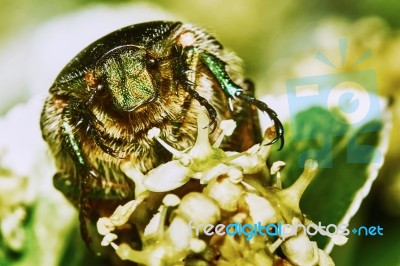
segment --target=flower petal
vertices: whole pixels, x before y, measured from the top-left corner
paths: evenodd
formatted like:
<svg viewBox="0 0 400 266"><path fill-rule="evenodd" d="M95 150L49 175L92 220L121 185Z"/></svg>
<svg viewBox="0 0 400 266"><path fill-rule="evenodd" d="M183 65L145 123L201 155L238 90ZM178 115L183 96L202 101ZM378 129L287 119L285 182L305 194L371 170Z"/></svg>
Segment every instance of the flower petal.
<svg viewBox="0 0 400 266"><path fill-rule="evenodd" d="M183 166L179 161L173 160L154 169L148 172L143 181L144 186L149 190L155 192L165 192L170 191L179 187L183 185L190 180L190 176L191 170L187 167Z"/></svg>

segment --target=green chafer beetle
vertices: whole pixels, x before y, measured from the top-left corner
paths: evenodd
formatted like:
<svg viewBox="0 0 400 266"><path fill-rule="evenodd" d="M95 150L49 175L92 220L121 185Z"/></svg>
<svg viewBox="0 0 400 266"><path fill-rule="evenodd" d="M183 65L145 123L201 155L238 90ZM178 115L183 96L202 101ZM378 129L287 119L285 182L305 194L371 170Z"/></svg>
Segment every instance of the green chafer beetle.
<svg viewBox="0 0 400 266"><path fill-rule="evenodd" d="M208 112L212 126L211 139L215 139L220 130L219 121L223 119L233 119L239 124L233 135L223 145L233 150L245 150L261 140L258 121L257 108L267 114L275 124L276 137L270 144L280 139L283 147L283 127L275 112L264 103L255 99L252 84L242 76L238 57L228 51L214 38L202 30L194 26L177 22L156 21L129 26L111 33L91 44L70 61L58 76L50 89L50 95L45 102L40 121L43 137L48 144L55 159L57 170L53 180L56 187L79 209L82 235L86 242L90 240L86 225L87 220L96 221L98 217L114 210L116 205L134 198L134 184L119 168L124 161L129 161L135 165L144 173L161 164L171 160L171 155L156 142L147 137L147 131L153 127L160 127L162 137L178 150L182 150L193 145L196 135L196 117L204 106Z"/></svg>

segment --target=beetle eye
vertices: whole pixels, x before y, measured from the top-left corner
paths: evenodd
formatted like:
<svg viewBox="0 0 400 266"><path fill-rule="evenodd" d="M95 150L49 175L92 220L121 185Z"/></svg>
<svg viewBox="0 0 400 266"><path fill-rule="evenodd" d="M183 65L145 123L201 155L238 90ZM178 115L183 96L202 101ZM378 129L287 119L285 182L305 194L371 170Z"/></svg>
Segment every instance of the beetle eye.
<svg viewBox="0 0 400 266"><path fill-rule="evenodd" d="M146 58L146 63L147 67L153 69L157 67L158 60L152 56L151 55L147 55Z"/></svg>

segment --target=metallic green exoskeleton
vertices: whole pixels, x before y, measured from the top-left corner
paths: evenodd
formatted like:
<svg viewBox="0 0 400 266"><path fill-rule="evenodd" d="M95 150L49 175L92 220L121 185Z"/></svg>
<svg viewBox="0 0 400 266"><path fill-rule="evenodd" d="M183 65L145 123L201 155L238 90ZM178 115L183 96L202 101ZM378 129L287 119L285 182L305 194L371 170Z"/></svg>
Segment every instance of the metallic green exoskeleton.
<svg viewBox="0 0 400 266"><path fill-rule="evenodd" d="M89 238L85 224L87 218L94 222L100 216L114 210L113 205L130 200L134 198L134 184L120 169L122 162L129 161L144 173L171 159L171 155L155 141L147 137L148 130L154 127L161 128L161 137L177 149L182 150L193 145L196 135L196 117L203 107L207 109L213 125L210 137L214 140L220 130L219 121L223 119L235 119L238 125L234 135L223 144L232 150L244 150L261 140L258 123L257 108L267 113L275 125L276 137L271 143L281 139L281 148L283 144L283 127L275 112L264 103L254 99L252 85L242 77L239 65L239 59L233 54L225 50L219 42L199 28L178 22L167 22L157 21L134 25L118 30L94 42L71 60L58 76L50 89L50 94L45 103L41 118L41 127L44 139L48 143L55 160L58 171L54 177L54 184L80 211L81 229L84 239Z"/></svg>

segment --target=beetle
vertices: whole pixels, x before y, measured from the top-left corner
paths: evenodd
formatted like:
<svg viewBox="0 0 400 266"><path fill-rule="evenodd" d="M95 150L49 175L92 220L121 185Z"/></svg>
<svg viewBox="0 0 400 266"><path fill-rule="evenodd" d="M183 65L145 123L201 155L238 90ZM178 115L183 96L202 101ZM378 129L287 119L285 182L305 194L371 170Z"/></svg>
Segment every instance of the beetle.
<svg viewBox="0 0 400 266"><path fill-rule="evenodd" d="M54 185L78 208L81 225L81 233L85 241L90 242L86 224L87 220L93 221L113 209L107 204L115 205L135 198L133 182L120 170L122 162L131 161L143 174L172 158L158 143L147 137L147 131L153 127L161 128L161 136L177 149L183 150L193 145L196 135L196 117L203 107L207 110L211 121L211 139L215 139L220 131L219 121L223 119L235 119L239 125L234 134L223 146L243 151L261 140L258 122L257 108L267 114L275 125L276 137L269 144L281 140L281 149L284 142L284 129L275 112L264 103L254 98L253 84L242 77L238 57L225 49L216 39L197 27L179 22L154 21L129 26L111 33L89 45L68 63L56 78L49 91L50 95L45 102L40 121L43 139L47 142L55 160L57 171L53 178Z"/></svg>

